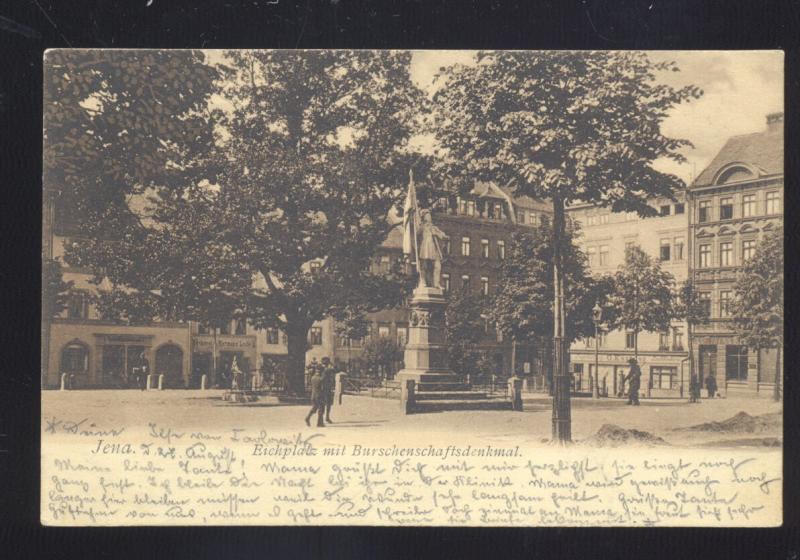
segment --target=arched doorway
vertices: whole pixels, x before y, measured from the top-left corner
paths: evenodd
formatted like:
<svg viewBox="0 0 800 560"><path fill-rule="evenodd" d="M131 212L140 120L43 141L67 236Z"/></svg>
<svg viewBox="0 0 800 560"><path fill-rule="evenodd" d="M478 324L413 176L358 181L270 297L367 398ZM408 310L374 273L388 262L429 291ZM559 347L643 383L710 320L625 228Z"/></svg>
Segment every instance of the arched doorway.
<svg viewBox="0 0 800 560"><path fill-rule="evenodd" d="M88 383L89 364L89 353L88 346L79 341L74 341L69 343L62 349L60 362L59 383L61 374L66 373L68 376L68 381L69 385L82 384Z"/></svg>
<svg viewBox="0 0 800 560"><path fill-rule="evenodd" d="M155 356L155 368L154 372L157 376L163 374L164 376L164 386L168 388L183 388L185 385L183 377L183 352L177 345L171 344L166 344L157 349Z"/></svg>

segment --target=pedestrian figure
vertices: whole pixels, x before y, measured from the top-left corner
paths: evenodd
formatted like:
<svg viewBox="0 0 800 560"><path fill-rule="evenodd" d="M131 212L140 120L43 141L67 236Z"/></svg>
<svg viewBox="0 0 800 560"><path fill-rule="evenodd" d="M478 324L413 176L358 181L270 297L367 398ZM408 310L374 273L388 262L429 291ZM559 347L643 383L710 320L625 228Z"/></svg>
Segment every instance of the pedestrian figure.
<svg viewBox="0 0 800 560"><path fill-rule="evenodd" d="M322 360L322 378L324 398L325 421L331 423L330 414L334 399L335 385L335 377L336 371L332 366L329 358L325 357Z"/></svg>
<svg viewBox="0 0 800 560"><path fill-rule="evenodd" d="M318 369L311 378L310 382L312 407L305 419L306 426L310 426L310 420L312 415L317 414L317 427L324 427L323 417L325 406L325 399L322 375Z"/></svg>
<svg viewBox="0 0 800 560"><path fill-rule="evenodd" d="M701 385L697 375L692 374L690 381L690 385L689 389L690 395L689 403L699 403L700 401Z"/></svg>
<svg viewBox="0 0 800 560"><path fill-rule="evenodd" d="M630 367L629 374L625 377L624 381L628 382L629 390L629 395L627 403L629 405L639 406L639 394L641 379L641 371L635 358L631 358L629 361Z"/></svg>
<svg viewBox="0 0 800 560"><path fill-rule="evenodd" d="M143 391L145 390L149 373L149 362L146 357L144 351L140 355L140 365L139 369L140 373L139 380L140 389Z"/></svg>
<svg viewBox="0 0 800 560"><path fill-rule="evenodd" d="M318 362L316 357L314 357L311 362L307 365L306 370L306 383L310 384L310 380L317 371L322 371L322 369L319 362Z"/></svg>
<svg viewBox="0 0 800 560"><path fill-rule="evenodd" d="M706 385L708 396L708 398L714 398L717 393L717 385L715 377L713 375L709 374L706 379Z"/></svg>

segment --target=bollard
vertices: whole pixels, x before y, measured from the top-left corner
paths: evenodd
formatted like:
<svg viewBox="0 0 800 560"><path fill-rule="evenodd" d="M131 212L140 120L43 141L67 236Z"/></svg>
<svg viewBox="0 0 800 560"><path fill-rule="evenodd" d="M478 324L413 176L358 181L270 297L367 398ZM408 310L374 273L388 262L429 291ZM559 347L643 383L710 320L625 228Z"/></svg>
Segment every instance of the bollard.
<svg viewBox="0 0 800 560"><path fill-rule="evenodd" d="M335 385L334 400L340 405L342 404L343 392L343 385L346 375L344 372L340 372L335 375Z"/></svg>
<svg viewBox="0 0 800 560"><path fill-rule="evenodd" d="M411 414L414 412L415 404L415 380L411 379L406 380L401 382L401 405L402 405L404 414Z"/></svg>
<svg viewBox="0 0 800 560"><path fill-rule="evenodd" d="M63 391L67 390L67 386L68 374L64 372L61 376L61 381L60 390Z"/></svg>
<svg viewBox="0 0 800 560"><path fill-rule="evenodd" d="M158 377L158 389L159 391L163 390L164 374L160 374Z"/></svg>
<svg viewBox="0 0 800 560"><path fill-rule="evenodd" d="M153 374L148 374L146 377L146 389L150 391L153 387Z"/></svg>
<svg viewBox="0 0 800 560"><path fill-rule="evenodd" d="M207 375L205 374L204 373L201 377L201 390L206 390L207 388Z"/></svg>
<svg viewBox="0 0 800 560"><path fill-rule="evenodd" d="M523 409L522 394L523 380L515 376L509 379L510 398L512 403L512 410L517 411L522 411Z"/></svg>

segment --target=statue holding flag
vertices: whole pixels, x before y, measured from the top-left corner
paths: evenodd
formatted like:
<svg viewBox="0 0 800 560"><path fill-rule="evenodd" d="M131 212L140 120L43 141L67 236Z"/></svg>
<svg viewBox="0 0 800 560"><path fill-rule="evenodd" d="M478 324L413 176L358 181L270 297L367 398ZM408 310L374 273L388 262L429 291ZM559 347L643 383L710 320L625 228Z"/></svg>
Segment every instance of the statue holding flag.
<svg viewBox="0 0 800 560"><path fill-rule="evenodd" d="M403 224L404 228L403 249L405 254L414 254L416 266L419 276L419 287L429 287L440 288L442 254L441 241L448 239L447 235L433 224L432 215L429 209L419 210L416 197L416 192L413 177L413 172L409 170L409 187L404 206L404 213Z"/></svg>

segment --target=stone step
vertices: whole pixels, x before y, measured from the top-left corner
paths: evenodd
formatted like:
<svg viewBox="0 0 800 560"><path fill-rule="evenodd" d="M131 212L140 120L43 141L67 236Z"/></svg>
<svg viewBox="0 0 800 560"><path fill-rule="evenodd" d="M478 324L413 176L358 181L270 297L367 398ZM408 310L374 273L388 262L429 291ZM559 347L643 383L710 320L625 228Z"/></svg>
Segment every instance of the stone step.
<svg viewBox="0 0 800 560"><path fill-rule="evenodd" d="M470 386L463 382L424 382L416 384L415 389L416 393L422 393L434 391L466 391L470 390Z"/></svg>
<svg viewBox="0 0 800 560"><path fill-rule="evenodd" d="M418 413L459 410L512 410L512 405L511 401L503 399L487 399L474 400L470 399L418 400L414 406L414 413Z"/></svg>
<svg viewBox="0 0 800 560"><path fill-rule="evenodd" d="M474 400L487 399L487 394L484 392L477 392L466 390L455 390L451 391L421 391L415 394L416 399L428 401L435 400Z"/></svg>

